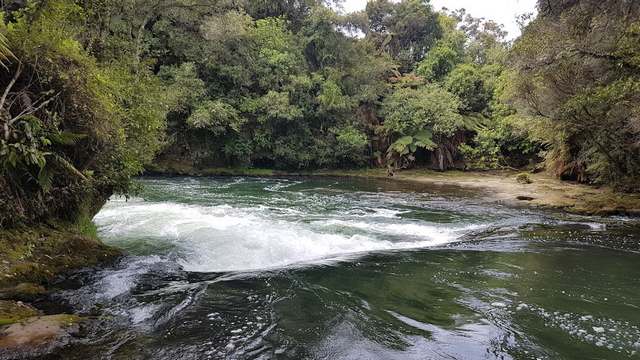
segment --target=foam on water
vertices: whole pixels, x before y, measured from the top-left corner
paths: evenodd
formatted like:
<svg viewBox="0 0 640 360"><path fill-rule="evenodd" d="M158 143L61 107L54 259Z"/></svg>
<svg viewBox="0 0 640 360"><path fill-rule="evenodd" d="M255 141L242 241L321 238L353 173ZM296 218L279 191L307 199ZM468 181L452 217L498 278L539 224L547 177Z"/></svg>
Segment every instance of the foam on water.
<svg viewBox="0 0 640 360"><path fill-rule="evenodd" d="M527 311L535 314L544 320L545 326L557 328L567 333L572 337L594 345L597 347L604 348L629 356L633 356L639 348L640 330L637 326L631 324L627 321L607 318L599 318L592 315L584 315L570 312L548 311L543 308L533 305L521 304L515 309L518 311Z"/></svg>
<svg viewBox="0 0 640 360"><path fill-rule="evenodd" d="M374 251L421 248L446 244L456 240L473 227L457 228L405 220L394 217L400 212L391 210L373 213L370 218L355 217L349 218L338 213L328 214L329 218L308 222L299 214L289 212L282 217L282 212L263 206L248 208L236 208L226 205L209 206L180 204L171 202L147 202L136 200L130 203L119 201L109 203L94 219L105 241L114 240L143 238L156 238L173 243L178 251L179 263L188 271L206 272L245 271L283 267L303 263L314 263L340 259Z"/></svg>
<svg viewBox="0 0 640 360"><path fill-rule="evenodd" d="M461 227L446 227L440 224L439 226L428 224L406 222L402 223L371 223L356 221L334 220L319 222L324 225L358 229L376 233L385 236L401 236L413 239L417 239L420 242L427 240L431 241L432 245L440 245L452 242L468 231L480 229L483 225L472 225Z"/></svg>
<svg viewBox="0 0 640 360"><path fill-rule="evenodd" d="M120 269L109 271L105 271L101 280L97 287L101 289L101 291L95 293L95 297L102 299L111 299L129 292L134 285L138 277L148 271L148 265L162 261L156 256L150 256L148 257L139 258L128 263L125 269Z"/></svg>

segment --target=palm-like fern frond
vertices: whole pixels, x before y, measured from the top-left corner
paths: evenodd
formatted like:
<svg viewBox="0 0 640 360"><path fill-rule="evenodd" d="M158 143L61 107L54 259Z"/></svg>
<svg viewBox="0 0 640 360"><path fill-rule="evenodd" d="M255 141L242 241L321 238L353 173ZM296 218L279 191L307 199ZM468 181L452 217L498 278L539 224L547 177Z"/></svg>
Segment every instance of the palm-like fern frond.
<svg viewBox="0 0 640 360"><path fill-rule="evenodd" d="M64 131L65 132L60 132L48 135L48 139L53 143L59 145L65 145L72 146L77 144L81 140L88 136L85 134L81 134Z"/></svg>
<svg viewBox="0 0 640 360"><path fill-rule="evenodd" d="M6 63L8 63L11 59L15 58L14 54L11 51L8 45L8 43L6 38L1 32L0 35L0 67L4 68L4 69L8 70Z"/></svg>

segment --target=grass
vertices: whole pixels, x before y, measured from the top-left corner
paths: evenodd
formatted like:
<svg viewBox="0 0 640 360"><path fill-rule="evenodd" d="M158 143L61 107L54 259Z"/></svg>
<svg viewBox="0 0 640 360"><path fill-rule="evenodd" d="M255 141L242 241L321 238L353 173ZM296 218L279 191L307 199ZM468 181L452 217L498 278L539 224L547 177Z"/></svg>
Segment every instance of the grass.
<svg viewBox="0 0 640 360"><path fill-rule="evenodd" d="M75 224L70 227L75 230L78 234L94 239L98 239L98 231L96 226L88 215L82 215Z"/></svg>
<svg viewBox="0 0 640 360"><path fill-rule="evenodd" d="M530 175L527 173L521 173L516 176L516 181L521 184L530 184L533 182Z"/></svg>

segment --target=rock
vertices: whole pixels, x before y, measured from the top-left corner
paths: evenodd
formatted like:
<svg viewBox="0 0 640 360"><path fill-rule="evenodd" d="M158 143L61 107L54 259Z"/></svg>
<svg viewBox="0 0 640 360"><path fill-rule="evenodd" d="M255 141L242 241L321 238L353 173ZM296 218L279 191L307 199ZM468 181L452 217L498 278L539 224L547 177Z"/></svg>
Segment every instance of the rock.
<svg viewBox="0 0 640 360"><path fill-rule="evenodd" d="M80 318L76 315L60 314L58 315L40 316L27 319L19 323L15 323L4 328L0 333L0 358L5 359L11 359L28 358L40 356L50 353L54 350L68 344L72 337L79 332L79 326Z"/></svg>
<svg viewBox="0 0 640 360"><path fill-rule="evenodd" d="M6 299L26 301L32 301L41 296L46 294L46 289L42 286L37 284L31 283L21 283L13 287L0 289L0 299Z"/></svg>
<svg viewBox="0 0 640 360"><path fill-rule="evenodd" d="M38 316L39 314L38 310L28 305L23 304L22 302L8 301L0 300L0 326L12 324L31 317Z"/></svg>
<svg viewBox="0 0 640 360"><path fill-rule="evenodd" d="M527 173L521 173L516 176L516 181L521 184L530 184L533 182L530 175Z"/></svg>
<svg viewBox="0 0 640 360"><path fill-rule="evenodd" d="M517 196L516 199L520 201L531 201L535 200L535 198L528 196Z"/></svg>

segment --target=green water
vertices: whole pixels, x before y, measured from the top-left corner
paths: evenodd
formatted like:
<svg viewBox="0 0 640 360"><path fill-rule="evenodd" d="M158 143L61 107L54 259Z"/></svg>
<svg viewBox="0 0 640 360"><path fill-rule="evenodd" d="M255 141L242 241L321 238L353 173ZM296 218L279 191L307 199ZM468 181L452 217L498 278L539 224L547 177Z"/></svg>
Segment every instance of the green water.
<svg viewBox="0 0 640 360"><path fill-rule="evenodd" d="M55 355L64 359L632 359L640 357L640 231L638 221L622 218L608 219L581 217L501 206L483 200L483 194L455 188L419 186L394 182L335 179L153 178L141 180L145 188L139 199L113 199L94 220L104 241L127 250L130 255L114 268L77 274L56 297L79 312L97 319L84 329L84 337Z"/></svg>

